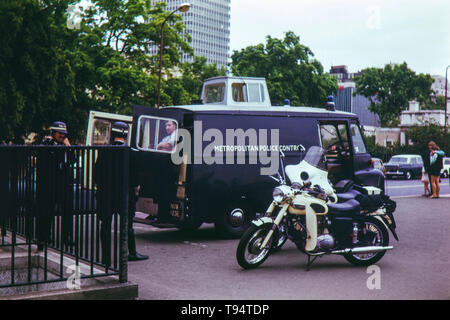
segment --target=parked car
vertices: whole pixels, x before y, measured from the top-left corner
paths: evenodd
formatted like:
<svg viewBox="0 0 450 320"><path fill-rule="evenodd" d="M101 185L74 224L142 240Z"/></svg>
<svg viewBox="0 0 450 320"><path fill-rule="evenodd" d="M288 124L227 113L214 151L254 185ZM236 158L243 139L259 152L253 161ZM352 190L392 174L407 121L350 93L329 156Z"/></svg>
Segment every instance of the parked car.
<svg viewBox="0 0 450 320"><path fill-rule="evenodd" d="M408 154L403 155L397 155L392 157L389 162L385 164L387 178L396 177L400 177L404 178L408 180L413 179L417 177L421 177L422 173L423 161L421 155Z"/></svg>
<svg viewBox="0 0 450 320"><path fill-rule="evenodd" d="M378 158L372 158L372 160L373 168L376 169L380 170L383 174L386 174L386 170L384 164L382 160Z"/></svg>
<svg viewBox="0 0 450 320"><path fill-rule="evenodd" d="M445 157L443 160L443 168L441 172L441 176L444 178L448 178L449 177L450 169L450 157Z"/></svg>

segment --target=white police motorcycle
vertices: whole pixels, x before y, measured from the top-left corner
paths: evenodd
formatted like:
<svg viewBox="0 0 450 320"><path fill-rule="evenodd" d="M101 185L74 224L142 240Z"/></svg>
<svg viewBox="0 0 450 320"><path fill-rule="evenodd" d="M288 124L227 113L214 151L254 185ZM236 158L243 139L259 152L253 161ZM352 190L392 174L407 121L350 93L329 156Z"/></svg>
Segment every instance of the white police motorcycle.
<svg viewBox="0 0 450 320"><path fill-rule="evenodd" d="M389 244L389 229L397 240L394 217L395 203L386 196L370 196L365 192L353 191L341 196L350 198L342 203L337 203L339 199L328 180L328 173L325 169L324 154L322 148L314 146L309 149L304 158L299 164L285 167L281 166L283 172L274 177L280 184L273 190L273 200L263 217L254 220L249 228L242 237L237 248L236 257L240 266L245 269L255 268L262 264L276 248L280 247L288 239L294 242L299 250L308 256L307 271L317 257L332 254L339 254L352 264L360 266L367 266L375 263L383 257L387 250L394 249ZM287 184L286 175L291 184Z"/></svg>

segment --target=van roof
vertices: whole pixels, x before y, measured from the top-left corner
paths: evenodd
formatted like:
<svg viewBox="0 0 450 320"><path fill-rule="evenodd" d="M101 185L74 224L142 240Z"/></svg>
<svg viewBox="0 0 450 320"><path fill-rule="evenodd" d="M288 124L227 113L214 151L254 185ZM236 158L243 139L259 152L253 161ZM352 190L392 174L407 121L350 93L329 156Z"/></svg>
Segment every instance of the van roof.
<svg viewBox="0 0 450 320"><path fill-rule="evenodd" d="M238 80L242 81L244 80L248 81L255 80L261 81L266 81L266 79L262 77L248 77L230 76L219 76L215 77L209 78L204 81L205 83L209 81L216 80Z"/></svg>
<svg viewBox="0 0 450 320"><path fill-rule="evenodd" d="M177 108L195 112L202 112L202 113L231 111L240 112L273 113L301 114L325 114L330 115L351 117L353 118L358 116L356 114L342 111L329 111L323 108L305 107L281 106L232 106L208 104L209 105L195 105L173 106L169 106L164 108L171 109Z"/></svg>

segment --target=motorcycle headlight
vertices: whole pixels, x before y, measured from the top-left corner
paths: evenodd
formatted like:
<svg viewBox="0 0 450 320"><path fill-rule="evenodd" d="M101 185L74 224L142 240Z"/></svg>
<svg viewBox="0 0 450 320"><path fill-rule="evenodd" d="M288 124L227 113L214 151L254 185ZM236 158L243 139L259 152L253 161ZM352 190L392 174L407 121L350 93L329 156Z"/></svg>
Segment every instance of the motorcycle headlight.
<svg viewBox="0 0 450 320"><path fill-rule="evenodd" d="M280 203L285 199L285 194L281 188L277 187L273 190L273 198L275 202Z"/></svg>

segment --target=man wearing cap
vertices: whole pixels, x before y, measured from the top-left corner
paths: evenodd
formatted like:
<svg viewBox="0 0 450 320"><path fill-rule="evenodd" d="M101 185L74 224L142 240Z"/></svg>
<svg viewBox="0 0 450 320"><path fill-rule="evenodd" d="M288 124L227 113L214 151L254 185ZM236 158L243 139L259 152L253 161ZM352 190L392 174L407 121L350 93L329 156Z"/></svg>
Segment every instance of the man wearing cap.
<svg viewBox="0 0 450 320"><path fill-rule="evenodd" d="M111 175L110 170L119 166L113 167L111 160L115 157L108 157L108 152L106 149L103 153L99 154L97 162L94 169L94 179L97 185L97 200L99 217L101 221L102 260L105 265L110 265L111 261L111 222L114 211L118 211L120 203L116 203L117 199L111 199L117 190L117 187L121 185L120 175ZM140 187L138 181L136 168L135 152L131 151L130 155L129 178L128 193L129 197L128 206L128 246L129 252L128 261L147 260L148 256L139 254L136 249L136 244L133 226L133 219L135 215L136 205L139 195L139 191ZM111 145L118 146L126 146L129 129L128 125L120 120L112 124L111 133Z"/></svg>
<svg viewBox="0 0 450 320"><path fill-rule="evenodd" d="M49 128L51 132L51 135L44 138L42 145L62 145L69 146L71 145L69 140L67 137L67 133L68 133L66 124L63 122L57 121L52 123L51 127Z"/></svg>
<svg viewBox="0 0 450 320"><path fill-rule="evenodd" d="M52 222L55 216L62 216L62 241L65 246L73 245L73 172L71 165L75 162L75 158L70 150L62 149L43 149L38 151L37 180L37 194L39 206L39 215L37 222L38 249L42 250L44 244L48 244L52 240L50 236ZM44 146L71 146L70 142L67 136L67 127L65 123L60 121L55 121L50 127L50 136L46 136L41 144Z"/></svg>

